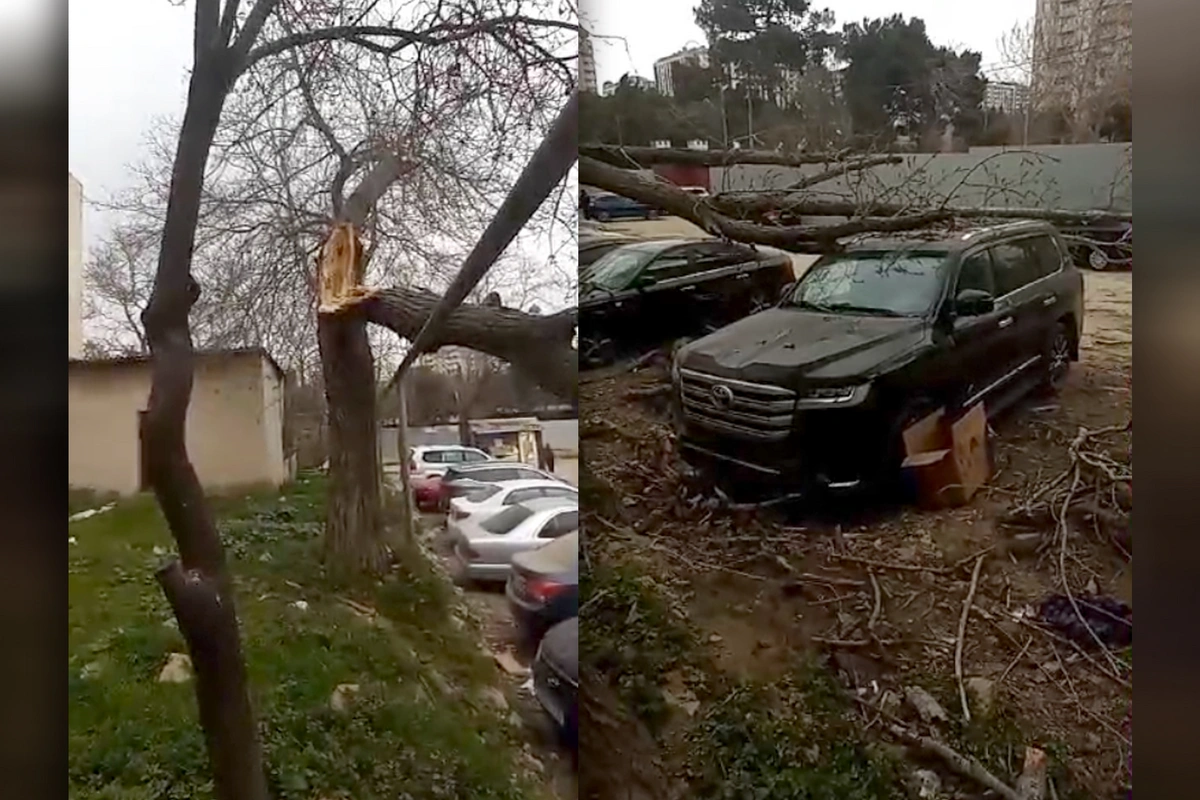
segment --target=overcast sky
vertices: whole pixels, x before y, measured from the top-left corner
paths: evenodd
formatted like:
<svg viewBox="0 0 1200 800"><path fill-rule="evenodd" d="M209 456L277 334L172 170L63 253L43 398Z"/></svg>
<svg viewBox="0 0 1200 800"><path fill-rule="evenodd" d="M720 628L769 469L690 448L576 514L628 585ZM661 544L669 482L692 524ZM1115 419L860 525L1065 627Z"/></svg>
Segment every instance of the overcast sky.
<svg viewBox="0 0 1200 800"><path fill-rule="evenodd" d="M193 7L191 0L178 6L167 0L69 0L69 169L82 184L86 201L104 200L131 183L128 166L140 161L147 132L157 117L182 118L191 63ZM560 262L575 252L562 250L561 231L553 245L543 237L521 237L513 246L537 261L544 261L554 249ZM85 202L84 221L85 258L111 225L109 216ZM533 299L545 310L561 307L565 298L554 289ZM568 201L573 203L574 191L567 190Z"/></svg>
<svg viewBox="0 0 1200 800"><path fill-rule="evenodd" d="M629 71L653 79L653 62L690 44L704 44L704 35L694 22L693 10L699 0L582 0L586 26L599 37L606 35L622 37L624 41L595 41L598 82L615 81ZM898 14L923 18L932 43L981 51L985 75L1003 63L996 41L1016 23L1033 17L1036 0L1000 0L989 3L970 3L959 0L833 0L826 2L813 3L815 8L829 8L834 11L838 29L843 23Z"/></svg>

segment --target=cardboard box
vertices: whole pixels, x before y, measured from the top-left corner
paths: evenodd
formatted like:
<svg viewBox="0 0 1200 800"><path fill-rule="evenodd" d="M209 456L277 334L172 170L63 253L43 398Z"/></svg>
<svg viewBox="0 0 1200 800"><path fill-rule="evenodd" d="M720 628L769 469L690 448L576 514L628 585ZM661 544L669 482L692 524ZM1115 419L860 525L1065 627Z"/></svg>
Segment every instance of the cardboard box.
<svg viewBox="0 0 1200 800"><path fill-rule="evenodd" d="M927 509L966 504L991 475L987 447L987 419L983 404L979 403L951 423L941 409L914 423L902 432L906 458L901 466L914 476L920 505Z"/></svg>

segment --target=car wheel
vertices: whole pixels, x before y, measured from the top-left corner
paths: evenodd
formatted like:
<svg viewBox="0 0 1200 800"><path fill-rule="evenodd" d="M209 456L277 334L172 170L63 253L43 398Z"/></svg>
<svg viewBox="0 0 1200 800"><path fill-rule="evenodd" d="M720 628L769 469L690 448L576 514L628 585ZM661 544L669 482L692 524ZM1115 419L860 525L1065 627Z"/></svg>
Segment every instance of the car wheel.
<svg viewBox="0 0 1200 800"><path fill-rule="evenodd" d="M609 212L603 211L598 211L594 213L594 219L599 222L604 223L611 221L611 216Z"/></svg>
<svg viewBox="0 0 1200 800"><path fill-rule="evenodd" d="M651 210L647 212L647 220L654 220L658 219L660 215L657 210Z"/></svg>
<svg viewBox="0 0 1200 800"><path fill-rule="evenodd" d="M1043 355L1044 369L1044 376L1043 383L1045 388L1053 392L1059 391L1065 382L1070 368L1072 350L1071 335L1065 322L1058 322L1049 336Z"/></svg>
<svg viewBox="0 0 1200 800"><path fill-rule="evenodd" d="M1110 263L1108 256L1104 252L1099 249L1093 248L1088 255L1088 265L1093 269L1099 271L1103 271L1107 269Z"/></svg>

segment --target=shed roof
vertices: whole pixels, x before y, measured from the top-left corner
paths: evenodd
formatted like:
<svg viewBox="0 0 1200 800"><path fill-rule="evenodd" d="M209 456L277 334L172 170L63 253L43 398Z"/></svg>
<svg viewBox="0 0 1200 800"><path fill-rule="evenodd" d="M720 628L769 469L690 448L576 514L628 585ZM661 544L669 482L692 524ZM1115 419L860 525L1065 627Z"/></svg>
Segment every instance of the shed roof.
<svg viewBox="0 0 1200 800"><path fill-rule="evenodd" d="M199 350L195 354L198 361L212 362L250 358L265 359L275 371L281 380L285 378L285 372L265 348L259 347ZM132 355L90 359L70 359L69 367L73 369L90 370L136 366L149 363L152 357L147 354Z"/></svg>

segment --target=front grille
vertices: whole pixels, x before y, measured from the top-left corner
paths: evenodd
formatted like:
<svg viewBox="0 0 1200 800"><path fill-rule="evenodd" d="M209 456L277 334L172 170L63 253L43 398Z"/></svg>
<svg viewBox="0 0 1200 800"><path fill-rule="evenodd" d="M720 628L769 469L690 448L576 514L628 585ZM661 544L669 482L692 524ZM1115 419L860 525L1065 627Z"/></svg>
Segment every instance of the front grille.
<svg viewBox="0 0 1200 800"><path fill-rule="evenodd" d="M680 369L681 405L685 421L732 437L760 441L780 441L787 438L792 428L797 395L793 391L776 386L727 379L690 370Z"/></svg>

